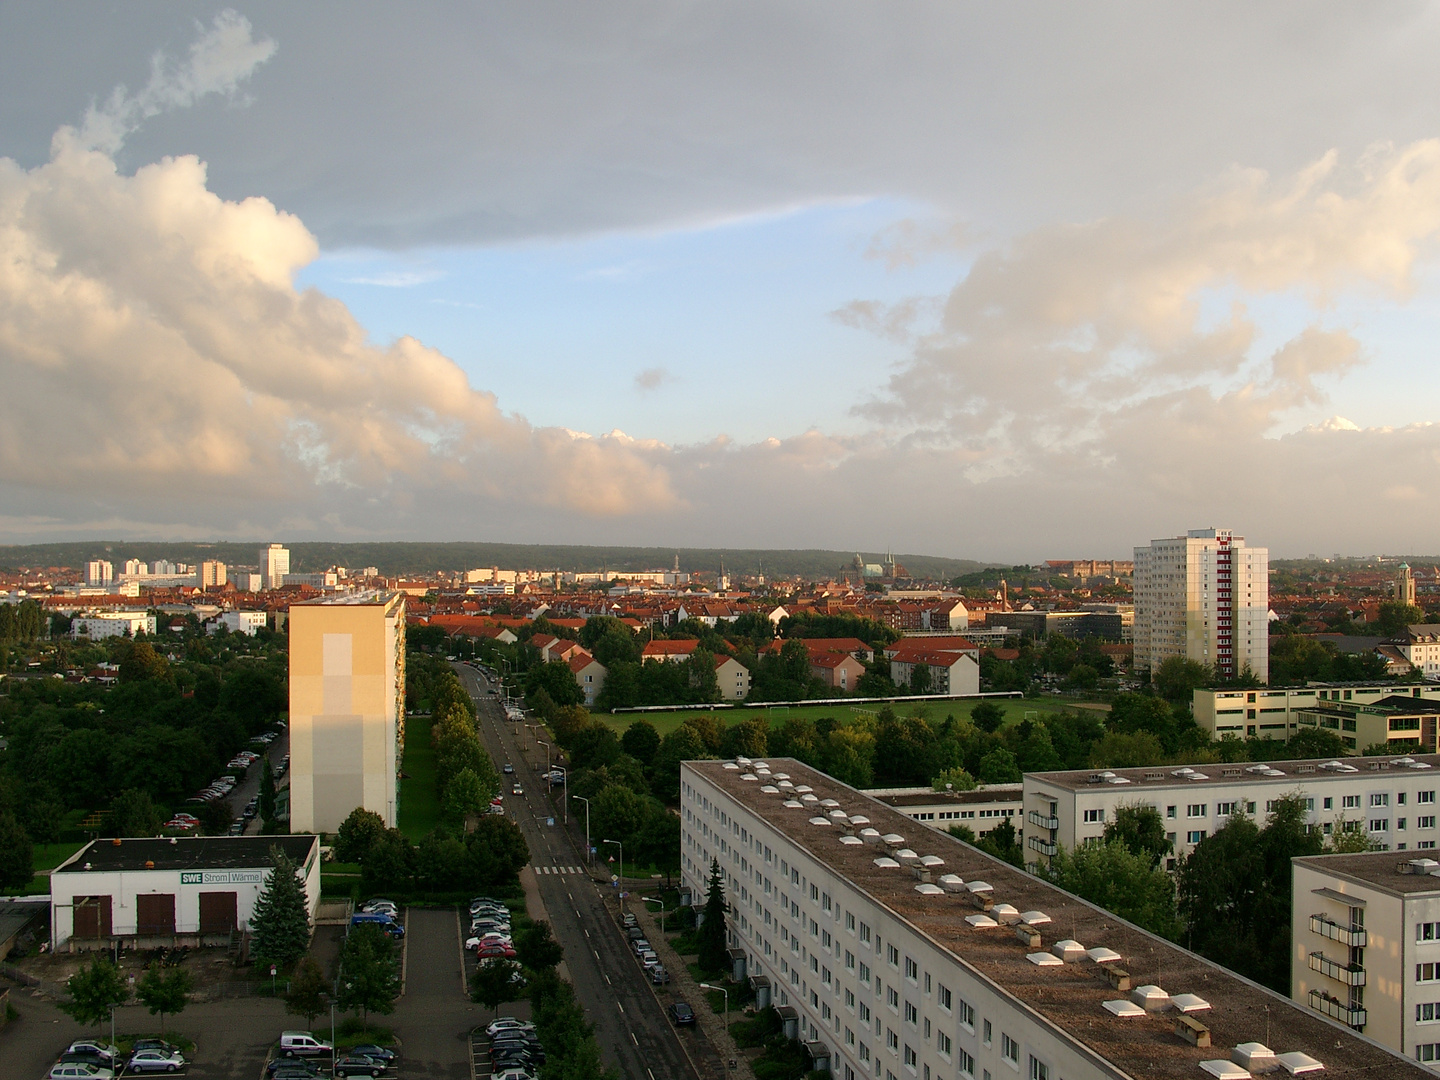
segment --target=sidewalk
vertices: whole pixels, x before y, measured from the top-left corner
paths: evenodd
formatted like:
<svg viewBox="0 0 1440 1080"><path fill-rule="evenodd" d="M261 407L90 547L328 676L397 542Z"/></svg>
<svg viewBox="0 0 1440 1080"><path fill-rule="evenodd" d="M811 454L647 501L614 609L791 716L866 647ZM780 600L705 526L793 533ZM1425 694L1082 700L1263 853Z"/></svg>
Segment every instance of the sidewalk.
<svg viewBox="0 0 1440 1080"><path fill-rule="evenodd" d="M521 869L518 876L524 892L527 916L536 921L543 920L550 922L546 907L540 894L537 878L532 866L527 865ZM557 971L560 977L568 982L573 981L563 958L557 966Z"/></svg>
<svg viewBox="0 0 1440 1080"><path fill-rule="evenodd" d="M725 1076L724 1061L735 1060L740 1068L744 1068L747 1060L736 1046L725 1027L724 1013L712 1012L708 999L708 991L703 990L691 974L683 957L676 953L661 929L658 913L649 913L647 904L641 902L632 894L634 902L627 904L626 910L635 913L637 921L671 978L669 991L690 1003L695 1013L696 1024L712 1051L724 1060L697 1061L702 1075L707 1075L706 1065L713 1071L710 1075ZM732 1007L729 1016L731 1023L742 1018L742 1012ZM672 925L667 914L666 926ZM738 1068L732 1075L738 1075Z"/></svg>

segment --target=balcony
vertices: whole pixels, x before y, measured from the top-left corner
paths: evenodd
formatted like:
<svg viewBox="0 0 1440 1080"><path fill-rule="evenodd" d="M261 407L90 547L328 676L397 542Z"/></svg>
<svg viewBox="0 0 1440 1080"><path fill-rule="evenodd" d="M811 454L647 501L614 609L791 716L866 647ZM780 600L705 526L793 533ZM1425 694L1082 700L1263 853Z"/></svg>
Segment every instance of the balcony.
<svg viewBox="0 0 1440 1080"><path fill-rule="evenodd" d="M1367 946L1367 932L1361 927L1345 927L1323 915L1311 915L1309 919L1309 927L1311 931L1329 939L1350 947L1363 948Z"/></svg>
<svg viewBox="0 0 1440 1080"><path fill-rule="evenodd" d="M1057 830L1060 826L1059 818L1052 816L1045 816L1036 811L1030 811L1027 817L1029 823L1043 829L1050 830Z"/></svg>
<svg viewBox="0 0 1440 1080"><path fill-rule="evenodd" d="M1333 961L1317 951L1309 954L1309 968L1348 986L1364 986L1366 982L1366 973L1364 968L1358 965L1348 966Z"/></svg>
<svg viewBox="0 0 1440 1080"><path fill-rule="evenodd" d="M1054 857L1058 852L1060 845L1041 840L1037 837L1032 836L1027 838L1027 843L1030 848L1048 857Z"/></svg>
<svg viewBox="0 0 1440 1080"><path fill-rule="evenodd" d="M1351 1008L1335 999L1326 996L1315 990L1310 990L1308 1003L1311 1008L1358 1030L1364 1027L1368 1020L1367 1011L1362 1007Z"/></svg>

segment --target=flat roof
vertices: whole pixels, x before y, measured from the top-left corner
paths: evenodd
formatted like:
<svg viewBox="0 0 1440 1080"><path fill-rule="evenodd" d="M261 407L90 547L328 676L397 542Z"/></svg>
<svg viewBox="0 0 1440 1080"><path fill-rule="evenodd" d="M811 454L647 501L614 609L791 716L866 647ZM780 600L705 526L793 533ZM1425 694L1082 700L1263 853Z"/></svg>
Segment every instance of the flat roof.
<svg viewBox="0 0 1440 1080"><path fill-rule="evenodd" d="M289 606L293 607L314 606L387 606L399 598L403 598L408 594L398 590L368 589L359 592L329 595L298 601Z"/></svg>
<svg viewBox="0 0 1440 1080"><path fill-rule="evenodd" d="M1295 865L1357 883L1400 897L1426 893L1440 893L1440 878L1424 873L1401 872L1400 867L1409 867L1410 861L1428 857L1431 853L1425 850L1400 852L1396 851L1338 854L1297 857L1292 860Z"/></svg>
<svg viewBox="0 0 1440 1080"><path fill-rule="evenodd" d="M1214 781L1274 784L1281 787L1339 778L1380 775L1409 778L1440 775L1440 754L1417 754L1378 756L1203 764L1188 766L1169 765L1140 768L1092 769L1027 773L1026 777L1034 777L1052 785L1073 790L1126 790L1182 787L1201 792ZM1337 762L1342 768L1323 768Z"/></svg>
<svg viewBox="0 0 1440 1080"><path fill-rule="evenodd" d="M946 791L911 792L896 794L875 793L871 797L895 807L946 804L962 805L1001 802L1023 802L1023 789L1017 785L999 789L980 788L968 791Z"/></svg>
<svg viewBox="0 0 1440 1080"><path fill-rule="evenodd" d="M296 835L268 836L145 838L123 839L117 844L111 839L94 840L56 870L53 874L74 873L98 872L157 870L161 871L254 868L271 866L271 847L277 847L298 865L303 866L318 841L317 835Z"/></svg>
<svg viewBox="0 0 1440 1080"><path fill-rule="evenodd" d="M818 799L834 798L845 811L863 813L881 834L898 833L921 856L936 854L945 860L932 876L948 873L991 884L995 902L1011 904L1020 912L1042 911L1053 921L1038 928L1045 951L1064 938L1118 952L1134 986L1155 983L1171 994L1190 993L1204 998L1212 1007L1195 1018L1211 1029L1213 1046L1198 1049L1174 1035L1174 1012L1120 1019L1105 1011L1102 1002L1124 996L1110 987L1101 965L1087 959L1043 968L1025 959L1029 952L1009 926L974 931L963 919L979 912L966 893L922 896L910 870L876 868L877 846L839 844L843 829L812 826L813 804L791 809L781 805L788 796L764 793L759 782L741 780L743 769L726 769L720 761L689 761L683 765L732 796L821 863L1036 1015L1131 1076L1202 1076L1200 1061L1228 1057L1232 1046L1265 1039L1277 1053L1302 1050L1326 1064L1327 1075L1380 1068L1386 1077L1435 1078L1433 1073L1350 1029L1006 863L925 826L792 758L765 758L773 772L788 772L791 783L809 785Z"/></svg>

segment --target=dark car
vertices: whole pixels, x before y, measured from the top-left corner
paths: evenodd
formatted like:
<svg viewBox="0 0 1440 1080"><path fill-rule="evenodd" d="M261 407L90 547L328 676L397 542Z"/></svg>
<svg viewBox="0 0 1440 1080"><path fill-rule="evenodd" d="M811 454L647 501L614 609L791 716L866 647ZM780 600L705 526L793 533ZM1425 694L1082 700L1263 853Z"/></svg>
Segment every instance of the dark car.
<svg viewBox="0 0 1440 1080"><path fill-rule="evenodd" d="M337 1060L334 1065L334 1076L342 1078L352 1076L360 1076L379 1077L385 1070L386 1066L384 1062L361 1056L349 1055Z"/></svg>
<svg viewBox="0 0 1440 1080"><path fill-rule="evenodd" d="M512 764L507 762L503 765L502 769L503 773L508 775L514 773L514 768Z"/></svg>
<svg viewBox="0 0 1440 1080"><path fill-rule="evenodd" d="M276 1057L266 1062L266 1070L268 1075L279 1080L283 1077L317 1077L321 1076L319 1066L306 1059Z"/></svg>
<svg viewBox="0 0 1440 1080"><path fill-rule="evenodd" d="M63 1064L86 1064L94 1066L98 1069L104 1069L115 1070L115 1061L108 1056L90 1051L74 1051L63 1053L58 1060Z"/></svg>
<svg viewBox="0 0 1440 1080"><path fill-rule="evenodd" d="M171 1052L179 1050L178 1046L156 1038L136 1038L132 1045L132 1052L137 1052L141 1050L156 1049Z"/></svg>
<svg viewBox="0 0 1440 1080"><path fill-rule="evenodd" d="M512 1030L498 1033L494 1036L491 1042L492 1054L498 1050L514 1046L525 1048L539 1049L540 1043L539 1039L534 1032Z"/></svg>
<svg viewBox="0 0 1440 1080"><path fill-rule="evenodd" d="M366 1057L389 1064L393 1063L398 1056L394 1051L372 1044L361 1044L352 1048L351 1054Z"/></svg>
<svg viewBox="0 0 1440 1080"><path fill-rule="evenodd" d="M667 1013L677 1026L690 1026L695 1024L695 1016L691 1007L686 1002L675 1002L668 1007Z"/></svg>

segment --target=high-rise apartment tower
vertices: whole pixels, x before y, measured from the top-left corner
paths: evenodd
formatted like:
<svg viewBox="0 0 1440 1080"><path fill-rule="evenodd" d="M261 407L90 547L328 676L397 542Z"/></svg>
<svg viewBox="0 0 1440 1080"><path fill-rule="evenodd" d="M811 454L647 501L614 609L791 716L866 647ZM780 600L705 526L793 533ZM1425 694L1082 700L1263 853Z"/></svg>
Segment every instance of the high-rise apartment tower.
<svg viewBox="0 0 1440 1080"><path fill-rule="evenodd" d="M272 543L267 548L261 549L259 557L260 572L264 589L279 589L284 583L284 576L290 572L290 551L278 543Z"/></svg>
<svg viewBox="0 0 1440 1080"><path fill-rule="evenodd" d="M1183 656L1212 668L1220 679L1233 678L1248 668L1262 682L1268 681L1268 549L1252 547L1228 530L1202 529L1171 539L1154 540L1148 547L1135 547L1134 592L1135 607L1134 648L1135 667L1153 672L1170 656Z"/></svg>

